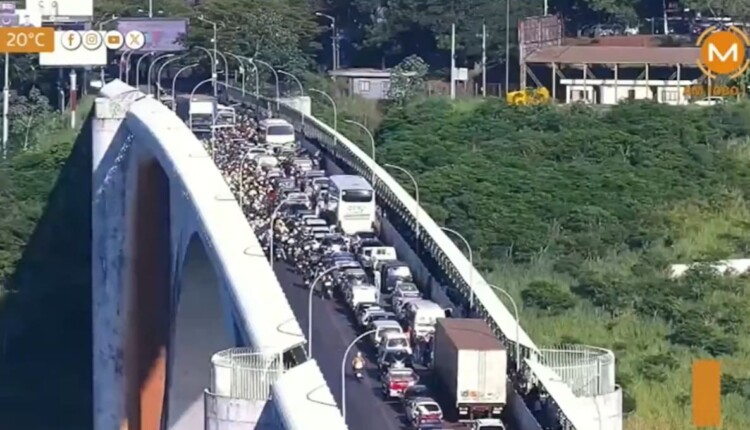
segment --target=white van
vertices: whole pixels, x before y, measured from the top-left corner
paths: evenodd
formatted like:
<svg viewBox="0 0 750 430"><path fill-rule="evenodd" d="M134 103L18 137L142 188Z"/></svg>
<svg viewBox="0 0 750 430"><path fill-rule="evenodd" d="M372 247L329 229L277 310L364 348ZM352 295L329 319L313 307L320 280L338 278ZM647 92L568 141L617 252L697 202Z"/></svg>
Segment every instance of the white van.
<svg viewBox="0 0 750 430"><path fill-rule="evenodd" d="M261 142L271 145L283 145L294 144L296 141L295 131L292 125L288 121L281 119L268 119L260 121L259 128Z"/></svg>
<svg viewBox="0 0 750 430"><path fill-rule="evenodd" d="M435 302L425 299L419 299L417 300L411 300L403 306L405 306L403 314L406 321L413 331L415 336L420 337L433 334L435 330L435 325L438 319L446 317L446 311Z"/></svg>
<svg viewBox="0 0 750 430"><path fill-rule="evenodd" d="M361 303L379 303L379 292L374 286L367 284L362 284L360 285L352 285L350 289L346 291L348 302L351 309L356 309L357 305Z"/></svg>
<svg viewBox="0 0 750 430"><path fill-rule="evenodd" d="M394 247L382 246L374 246L372 247L365 247L361 248L358 256L362 265L367 268L373 268L379 261L390 261L397 260L397 253Z"/></svg>

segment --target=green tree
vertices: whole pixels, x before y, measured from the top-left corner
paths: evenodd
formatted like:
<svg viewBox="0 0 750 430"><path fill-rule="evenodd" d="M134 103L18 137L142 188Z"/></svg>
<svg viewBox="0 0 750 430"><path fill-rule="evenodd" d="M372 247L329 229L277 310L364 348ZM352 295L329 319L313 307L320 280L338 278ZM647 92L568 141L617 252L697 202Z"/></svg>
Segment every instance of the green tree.
<svg viewBox="0 0 750 430"><path fill-rule="evenodd" d="M299 73L308 69L312 63L312 55L322 47L316 41L320 28L314 20L314 13L307 3L290 0L262 0L249 2L240 0L215 0L203 4L196 9L196 13L217 24L217 45L220 50L247 57L260 59L288 72ZM212 46L213 27L204 21L194 20L187 40L189 45Z"/></svg>
<svg viewBox="0 0 750 430"><path fill-rule="evenodd" d="M401 105L408 100L419 94L424 90L425 78L429 70L429 66L419 56L413 55L406 58L391 70L390 86L388 92L388 98Z"/></svg>
<svg viewBox="0 0 750 430"><path fill-rule="evenodd" d="M26 151L40 143L41 138L48 135L53 130L61 127L60 115L55 113L50 105L48 98L44 96L38 88L32 88L28 95L17 95L12 98L9 105L9 123L10 139L12 150Z"/></svg>
<svg viewBox="0 0 750 430"><path fill-rule="evenodd" d="M551 314L559 314L575 306L575 301L572 294L557 284L544 281L535 281L528 284L526 289L522 291L521 295L524 305L530 307L539 309L547 312Z"/></svg>

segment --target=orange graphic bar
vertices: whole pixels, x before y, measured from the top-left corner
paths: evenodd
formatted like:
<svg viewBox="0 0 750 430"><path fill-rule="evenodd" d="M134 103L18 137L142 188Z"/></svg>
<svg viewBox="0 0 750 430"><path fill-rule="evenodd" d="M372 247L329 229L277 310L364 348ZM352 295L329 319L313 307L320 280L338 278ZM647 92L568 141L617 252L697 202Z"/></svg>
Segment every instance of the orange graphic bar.
<svg viewBox="0 0 750 430"><path fill-rule="evenodd" d="M697 427L719 427L721 424L721 366L719 360L695 360L692 366L692 414L693 424Z"/></svg>

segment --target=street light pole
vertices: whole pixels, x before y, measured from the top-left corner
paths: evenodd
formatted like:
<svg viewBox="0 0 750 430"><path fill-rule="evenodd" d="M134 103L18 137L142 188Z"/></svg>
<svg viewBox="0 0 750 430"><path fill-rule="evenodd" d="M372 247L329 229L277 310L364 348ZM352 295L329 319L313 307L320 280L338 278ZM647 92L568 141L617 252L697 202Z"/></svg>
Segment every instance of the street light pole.
<svg viewBox="0 0 750 430"><path fill-rule="evenodd" d="M175 113L176 111L177 104L176 99L176 82L178 77L182 72L197 66L199 63L194 63L183 67L176 72L173 78L172 83L172 109Z"/></svg>
<svg viewBox="0 0 750 430"><path fill-rule="evenodd" d="M190 99L191 103L198 88L204 84L211 82L211 77L202 81L195 85L190 94ZM213 141L215 140L216 114L212 115L211 134L211 140ZM191 131L192 131L192 113L188 112L188 124Z"/></svg>
<svg viewBox="0 0 750 430"><path fill-rule="evenodd" d="M510 301L514 311L516 322L515 344L516 362L516 371L520 373L520 359L521 361L520 352L520 324L519 313L518 308L516 302L512 296L505 290L497 286L490 284L487 285L492 288L492 289L506 296Z"/></svg>
<svg viewBox="0 0 750 430"><path fill-rule="evenodd" d="M510 0L505 0L506 2L505 37L505 94L509 93L509 78L510 68L509 64L510 56Z"/></svg>
<svg viewBox="0 0 750 430"><path fill-rule="evenodd" d="M173 62L178 60L183 57L181 56L179 57L172 58L168 60L158 69L156 78L157 94L157 98L158 100L159 96L162 89L161 82L161 76L163 71L166 66Z"/></svg>
<svg viewBox="0 0 750 430"><path fill-rule="evenodd" d="M153 52L148 52L140 56L136 63L136 74L135 87L140 90L140 67L142 60L148 56L153 56L155 52L151 51Z"/></svg>
<svg viewBox="0 0 750 430"><path fill-rule="evenodd" d="M216 99L218 92L218 86L217 81L218 77L217 66L218 60L216 55L211 53L211 51L201 46L194 47L206 53L209 57L211 61L211 76L213 88L213 95ZM216 36L216 28L214 24L214 36ZM200 16L199 19L204 20Z"/></svg>
<svg viewBox="0 0 750 430"><path fill-rule="evenodd" d="M392 168L401 171L409 177L413 184L415 192L416 207L415 214L416 232L417 243L418 243L420 236L419 211L420 213L420 197L418 184L414 176L410 172L403 168L399 166L391 164L386 164L383 166Z"/></svg>
<svg viewBox="0 0 750 430"><path fill-rule="evenodd" d="M312 300L314 291L317 284L324 276L338 268L334 266L325 270L318 275L313 281L310 286L310 289L308 297L308 334L307 338L308 342L308 348L307 355L308 359L312 357L312 346L313 348L312 339L312 320L313 316L312 309Z"/></svg>
<svg viewBox="0 0 750 430"><path fill-rule="evenodd" d="M156 57L149 65L147 72L147 79L148 95L152 94L152 83L153 67L158 61L162 59L174 57L176 54L167 53ZM158 84L157 82L157 86L159 86Z"/></svg>
<svg viewBox="0 0 750 430"><path fill-rule="evenodd" d="M470 301L470 313L473 309L474 305L473 276L474 267L473 258L473 251L469 243L464 236L457 231L453 229L445 227L440 227L443 231L451 233L455 235L462 240L467 249L468 254L469 258L470 267L469 272L469 279Z"/></svg>
<svg viewBox="0 0 750 430"><path fill-rule="evenodd" d="M371 184L374 188L375 186L376 176L374 167L377 165L375 161L376 159L375 142L374 138L372 134L367 127L360 123L352 120L345 120L346 123L352 124L357 126L364 130L368 136L371 142L371 157L373 161Z"/></svg>
<svg viewBox="0 0 750 430"><path fill-rule="evenodd" d="M241 82L242 94L244 96L246 92L246 76L245 61L241 57L230 52L226 52L226 56L227 55L233 58L238 62L239 66L238 70L241 76L242 80Z"/></svg>
<svg viewBox="0 0 750 430"><path fill-rule="evenodd" d="M331 28L332 34L331 39L332 43L331 47L332 51L332 70L335 71L339 68L339 60L338 37L335 17L320 12L316 12L316 16L322 17L328 19L331 23Z"/></svg>
<svg viewBox="0 0 750 430"><path fill-rule="evenodd" d="M254 59L253 61L265 66L270 69L274 76L275 80L275 90L276 98L277 110L280 109L280 98L279 79L277 71L273 68L270 64L260 60Z"/></svg>
<svg viewBox="0 0 750 430"><path fill-rule="evenodd" d="M238 57L242 59L252 66L254 71L255 77L255 97L258 98L259 94L259 83L260 85L259 73L257 65L255 64L253 59L243 56L239 56L238 54Z"/></svg>
<svg viewBox="0 0 750 430"><path fill-rule="evenodd" d="M116 15L112 15L110 19L100 22L98 26L98 31L99 29L100 34L104 31L103 29L104 25L105 25L117 19L118 19ZM105 70L106 66L102 66L100 69L100 78L102 87L105 83Z"/></svg>
<svg viewBox="0 0 750 430"><path fill-rule="evenodd" d="M325 92L320 90L311 88L308 91L320 94L329 100L332 106L333 110L333 119L334 131L338 131L337 125L338 119L337 110L337 106L335 100L329 95ZM334 135L334 145L338 144L337 143L337 137L338 136Z"/></svg>
<svg viewBox="0 0 750 430"><path fill-rule="evenodd" d="M294 75L288 72L282 70L278 70L278 73L289 77L293 79L298 84L300 92L300 97L304 97L304 88L300 80ZM300 111L302 130L304 130L305 122L305 113L300 108L299 113Z"/></svg>
<svg viewBox="0 0 750 430"><path fill-rule="evenodd" d="M346 385L345 376L346 364L349 352L354 346L359 341L369 335L376 333L377 329L373 330L370 330L361 334L350 343L344 353L341 364L341 386L342 416L346 422Z"/></svg>

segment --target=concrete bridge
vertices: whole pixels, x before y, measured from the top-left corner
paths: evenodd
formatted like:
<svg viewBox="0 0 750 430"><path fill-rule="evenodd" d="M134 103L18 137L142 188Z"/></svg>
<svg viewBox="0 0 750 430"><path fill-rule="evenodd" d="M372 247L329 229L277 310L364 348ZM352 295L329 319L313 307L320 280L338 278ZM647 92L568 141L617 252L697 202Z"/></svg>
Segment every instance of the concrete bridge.
<svg viewBox="0 0 750 430"><path fill-rule="evenodd" d="M280 267L270 268L259 243L217 168L198 140L172 112L153 99L117 80L105 86L96 102L93 135L93 199L94 412L96 429L177 429L219 428L217 422L241 421L271 428L301 429L304 422L329 429L347 429L336 405L341 387L335 384L341 346L348 334L341 332L314 360L306 358L306 340L298 320L324 317L337 328L335 309L328 307L301 317L299 293L290 285L295 282ZM538 348L464 255L425 212L421 211L417 229L416 201L386 172L344 136L317 119L285 105L229 87L226 96L253 109L271 109L294 124L305 141L325 153L328 172L345 171L375 178L384 234L413 268L420 284L428 288L431 299L467 310L466 314L484 319L508 348L521 372L511 371L508 377L514 388L507 408L516 428L540 430L540 421L560 422L565 429L622 429L621 392L614 382L614 354L590 346L551 351ZM370 415L373 405L368 388L357 388L348 393L348 424L356 430L394 428L385 409ZM542 413L531 414L522 396L534 384L551 399ZM469 295L474 297L474 308L467 306Z"/></svg>

